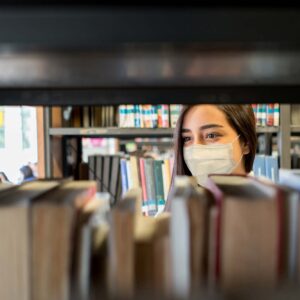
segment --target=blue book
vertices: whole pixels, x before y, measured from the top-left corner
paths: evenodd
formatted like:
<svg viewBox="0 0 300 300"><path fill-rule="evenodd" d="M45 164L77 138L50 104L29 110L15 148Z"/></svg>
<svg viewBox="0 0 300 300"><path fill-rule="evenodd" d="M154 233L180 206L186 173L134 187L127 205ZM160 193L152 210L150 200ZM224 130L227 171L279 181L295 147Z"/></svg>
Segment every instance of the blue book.
<svg viewBox="0 0 300 300"><path fill-rule="evenodd" d="M279 179L279 174L278 161L278 157L276 156L266 156L265 158L266 176L267 177L275 183L278 183Z"/></svg>
<svg viewBox="0 0 300 300"><path fill-rule="evenodd" d="M254 176L258 177L262 176L266 176L265 156L266 155L259 155L259 154L255 156L254 165L253 163L253 168Z"/></svg>
<svg viewBox="0 0 300 300"><path fill-rule="evenodd" d="M121 174L122 190L122 195L123 195L127 192L128 188L128 184L127 171L127 160L125 158L121 158L120 162L121 170Z"/></svg>

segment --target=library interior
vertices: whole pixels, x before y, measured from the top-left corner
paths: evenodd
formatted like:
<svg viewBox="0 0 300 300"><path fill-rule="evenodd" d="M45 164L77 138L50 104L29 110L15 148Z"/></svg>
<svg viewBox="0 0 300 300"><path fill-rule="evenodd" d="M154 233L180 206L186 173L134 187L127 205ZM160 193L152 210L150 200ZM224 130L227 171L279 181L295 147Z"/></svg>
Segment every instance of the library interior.
<svg viewBox="0 0 300 300"><path fill-rule="evenodd" d="M2 241L0 247L0 299L11 300L183 299L300 299L300 39L296 32L300 31L300 8L295 5L222 5L188 2L176 5L150 3L121 5L105 2L27 1L0 2L0 229Z"/></svg>

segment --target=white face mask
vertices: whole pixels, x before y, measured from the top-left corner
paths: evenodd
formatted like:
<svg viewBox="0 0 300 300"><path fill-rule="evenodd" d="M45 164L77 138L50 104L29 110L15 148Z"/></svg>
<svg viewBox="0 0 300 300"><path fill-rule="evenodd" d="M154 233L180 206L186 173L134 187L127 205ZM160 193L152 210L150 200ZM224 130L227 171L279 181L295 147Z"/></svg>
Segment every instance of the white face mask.
<svg viewBox="0 0 300 300"><path fill-rule="evenodd" d="M243 155L241 157L239 161L235 163L233 156L233 144L239 137L238 135L232 142L227 144L207 145L192 145L183 149L184 160L189 169L192 174L196 179L199 185L203 186L209 174L230 174L235 169L242 159Z"/></svg>

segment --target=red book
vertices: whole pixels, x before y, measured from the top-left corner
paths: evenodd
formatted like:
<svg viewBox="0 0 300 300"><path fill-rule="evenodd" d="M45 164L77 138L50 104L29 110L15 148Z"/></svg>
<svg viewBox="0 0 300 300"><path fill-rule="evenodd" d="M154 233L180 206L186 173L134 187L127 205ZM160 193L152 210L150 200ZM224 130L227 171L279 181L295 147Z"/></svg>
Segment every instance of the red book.
<svg viewBox="0 0 300 300"><path fill-rule="evenodd" d="M211 191L214 196L217 209L215 242L214 244L216 248L215 255L214 264L215 279L226 290L234 290L238 288L263 287L274 287L282 276L284 271L284 262L283 258L284 246L284 218L283 202L284 200L282 190L271 184L261 182L254 178L249 176L229 175L210 175L207 181L206 187Z"/></svg>
<svg viewBox="0 0 300 300"><path fill-rule="evenodd" d="M140 177L142 189L143 206L143 210L144 212L144 207L147 207L148 195L147 196L146 184L145 165L144 158L139 158L139 165Z"/></svg>

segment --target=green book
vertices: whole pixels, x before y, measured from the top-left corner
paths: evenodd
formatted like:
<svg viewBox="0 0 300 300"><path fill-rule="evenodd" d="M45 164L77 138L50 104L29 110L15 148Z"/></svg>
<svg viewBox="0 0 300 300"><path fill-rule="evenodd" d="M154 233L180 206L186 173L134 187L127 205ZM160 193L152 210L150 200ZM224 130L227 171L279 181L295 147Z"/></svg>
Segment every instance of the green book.
<svg viewBox="0 0 300 300"><path fill-rule="evenodd" d="M163 161L161 160L154 160L153 165L154 173L155 185L155 189L156 203L158 212L164 211L163 210L165 205L164 188L163 184L164 180L163 178L162 167Z"/></svg>

